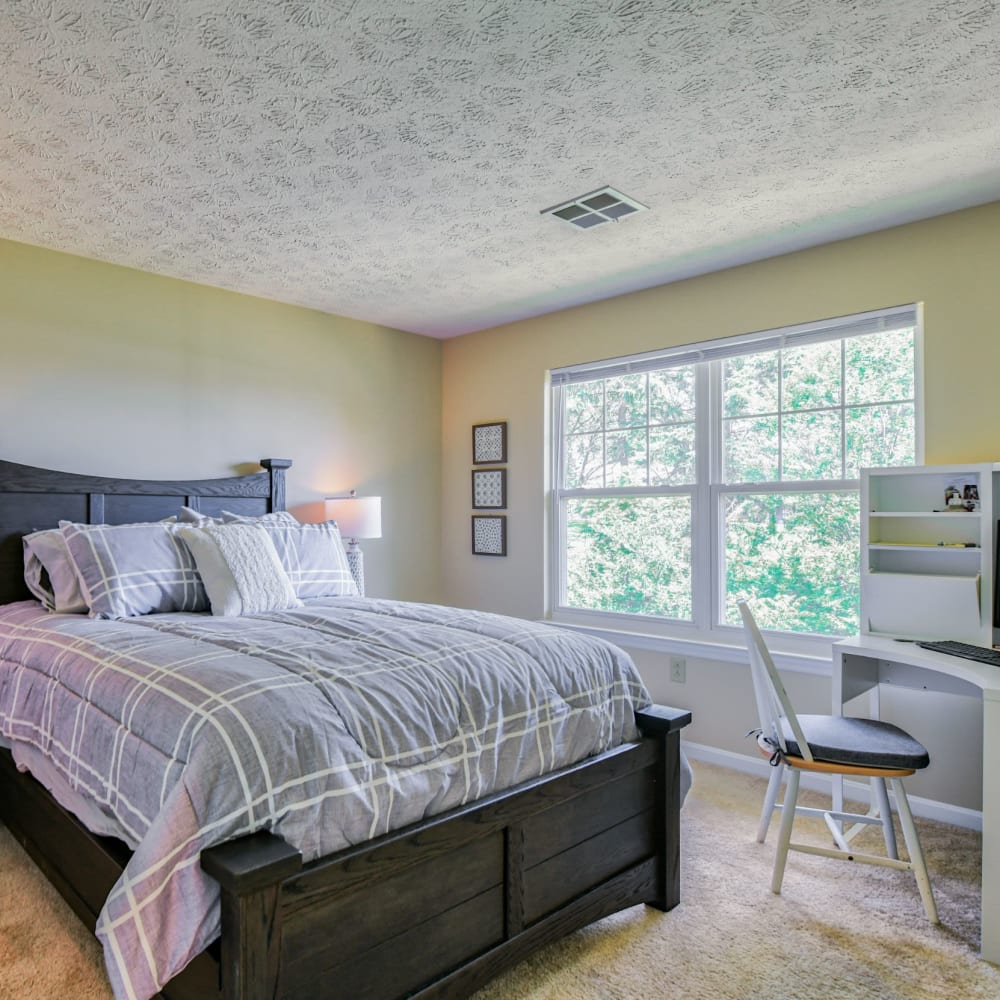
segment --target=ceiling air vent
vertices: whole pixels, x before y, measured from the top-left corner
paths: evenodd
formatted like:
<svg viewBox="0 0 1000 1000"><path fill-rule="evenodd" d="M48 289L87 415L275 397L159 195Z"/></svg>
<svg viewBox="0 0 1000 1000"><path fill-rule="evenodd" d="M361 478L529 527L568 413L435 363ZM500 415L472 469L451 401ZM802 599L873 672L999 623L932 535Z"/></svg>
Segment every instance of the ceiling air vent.
<svg viewBox="0 0 1000 1000"><path fill-rule="evenodd" d="M610 187L605 187L544 210L540 214L549 214L574 226L585 229L594 227L606 222L615 221L635 213L646 210L646 206Z"/></svg>

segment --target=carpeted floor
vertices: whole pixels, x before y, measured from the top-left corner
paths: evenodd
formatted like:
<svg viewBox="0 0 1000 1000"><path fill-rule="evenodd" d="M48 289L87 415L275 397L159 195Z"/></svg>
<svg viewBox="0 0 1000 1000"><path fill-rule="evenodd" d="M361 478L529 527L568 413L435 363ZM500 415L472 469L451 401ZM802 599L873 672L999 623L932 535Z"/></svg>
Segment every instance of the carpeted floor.
<svg viewBox="0 0 1000 1000"><path fill-rule="evenodd" d="M913 878L909 874L798 855L790 857L782 897L769 893L774 831L764 846L753 840L765 784L744 775L695 762L695 786L683 811L682 904L667 915L639 906L607 919L544 950L478 993L475 1000L630 1000L673 997L690 1000L836 1000L859 998L866 1000L997 1000L1000 996L1000 969L978 960L980 840L970 831L929 822L919 823L942 922L937 928L926 922ZM110 995L97 946L8 835L0 827L0 1000L106 1000ZM828 840L825 830L812 826L818 844ZM875 829L864 835L880 843Z"/></svg>

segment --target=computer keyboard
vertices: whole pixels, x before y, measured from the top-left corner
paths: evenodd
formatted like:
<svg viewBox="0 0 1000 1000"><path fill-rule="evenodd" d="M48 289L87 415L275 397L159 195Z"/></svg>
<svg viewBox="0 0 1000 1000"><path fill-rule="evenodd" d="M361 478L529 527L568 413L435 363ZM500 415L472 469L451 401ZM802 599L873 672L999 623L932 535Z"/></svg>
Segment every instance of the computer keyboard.
<svg viewBox="0 0 1000 1000"><path fill-rule="evenodd" d="M1000 650L982 647L958 641L920 641L915 644L926 649L985 663L1000 667Z"/></svg>

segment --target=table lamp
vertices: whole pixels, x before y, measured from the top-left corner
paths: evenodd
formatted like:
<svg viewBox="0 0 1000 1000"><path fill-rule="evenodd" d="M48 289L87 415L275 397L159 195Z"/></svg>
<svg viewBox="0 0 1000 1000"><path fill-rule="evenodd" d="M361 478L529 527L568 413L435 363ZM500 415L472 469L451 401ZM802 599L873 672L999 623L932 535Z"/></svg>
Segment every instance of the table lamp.
<svg viewBox="0 0 1000 1000"><path fill-rule="evenodd" d="M346 552L348 563L361 595L365 595L363 561L363 554L358 543L360 539L381 538L381 497L358 497L353 489L347 496L325 498L325 515L327 519L336 521L341 534L347 543Z"/></svg>

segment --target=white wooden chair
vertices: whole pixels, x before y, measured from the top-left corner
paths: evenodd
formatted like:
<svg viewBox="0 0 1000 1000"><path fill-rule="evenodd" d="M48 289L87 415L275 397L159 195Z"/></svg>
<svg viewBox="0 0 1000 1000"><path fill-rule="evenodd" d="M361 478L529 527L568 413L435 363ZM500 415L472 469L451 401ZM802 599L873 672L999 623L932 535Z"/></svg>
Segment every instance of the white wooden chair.
<svg viewBox="0 0 1000 1000"><path fill-rule="evenodd" d="M738 606L743 619L761 728L757 736L759 746L775 766L771 774L758 831L758 842L764 842L773 809L781 809L782 815L771 886L773 892L779 895L789 850L906 870L914 873L928 919L937 924L937 912L921 846L901 779L928 765L927 750L909 734L888 722L827 715L796 715L755 620L746 603L741 601ZM797 805L800 771L871 778L876 802L868 814L845 813ZM790 842L795 815L823 816L837 849ZM886 849L886 856L858 852L850 846L854 837L869 824L881 825ZM886 781L891 783L910 861L899 860ZM778 788L787 774L787 786L783 803L777 804ZM845 831L840 827L845 821L855 824Z"/></svg>

